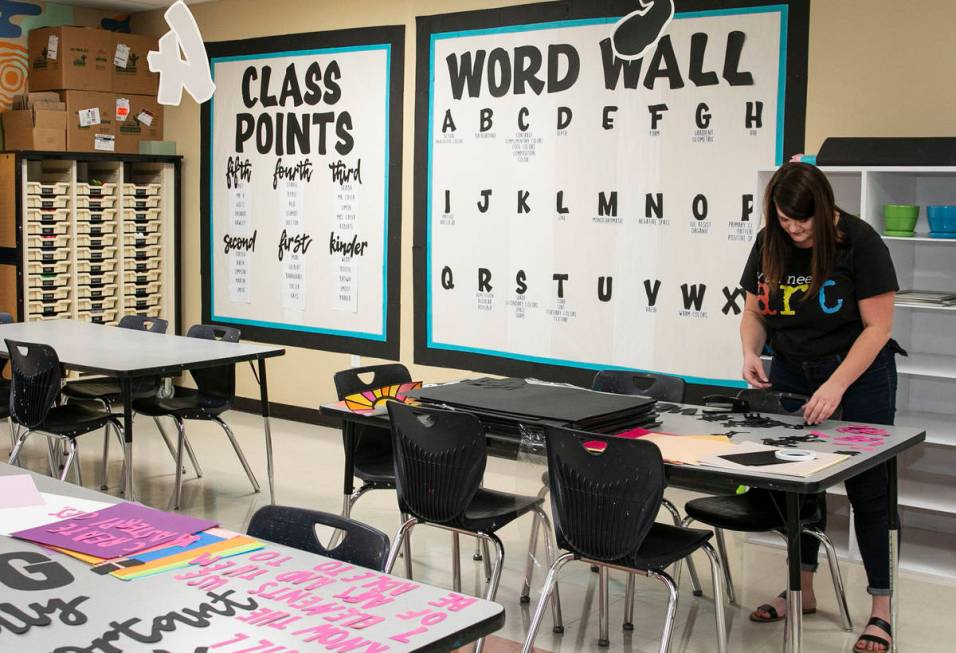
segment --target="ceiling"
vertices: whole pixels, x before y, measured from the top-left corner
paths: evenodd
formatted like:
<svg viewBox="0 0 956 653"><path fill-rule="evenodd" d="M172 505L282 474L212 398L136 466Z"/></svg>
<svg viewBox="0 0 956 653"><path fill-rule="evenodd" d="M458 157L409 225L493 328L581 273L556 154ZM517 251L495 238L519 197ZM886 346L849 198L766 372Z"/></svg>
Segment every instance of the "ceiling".
<svg viewBox="0 0 956 653"><path fill-rule="evenodd" d="M131 13L150 10L163 9L173 4L174 0L56 0L57 3L93 8L119 11ZM195 4L199 2L205 2L210 0L185 0L187 4Z"/></svg>

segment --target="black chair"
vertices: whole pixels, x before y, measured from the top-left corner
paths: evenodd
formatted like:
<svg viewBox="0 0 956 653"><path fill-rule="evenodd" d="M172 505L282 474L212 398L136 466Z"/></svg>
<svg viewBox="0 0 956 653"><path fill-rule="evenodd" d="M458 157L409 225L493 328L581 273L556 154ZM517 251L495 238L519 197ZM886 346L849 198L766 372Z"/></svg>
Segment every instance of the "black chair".
<svg viewBox="0 0 956 653"><path fill-rule="evenodd" d="M113 406L122 403L122 394L119 380L107 377L85 379L69 382L63 387L62 394L66 401L93 401L101 404L107 412L112 412ZM123 316L118 324L120 328L163 334L167 331L168 322L163 319L133 314ZM159 377L135 378L132 388L133 399L154 397L159 390L163 379ZM101 475L101 489L106 490L108 486L108 459L110 442L109 433L104 435ZM174 460L175 449L158 419L154 419ZM197 472L197 476L202 476L202 472L198 465L190 445L187 439L185 448ZM125 479L125 473L121 477Z"/></svg>
<svg viewBox="0 0 956 653"><path fill-rule="evenodd" d="M11 448L16 445L16 439L17 435L16 430L10 417L9 406L10 382L1 376L4 371L7 363L6 359L0 359L0 418L7 418L10 424ZM15 321L12 315L6 312L0 312L0 325L5 324L11 324Z"/></svg>
<svg viewBox="0 0 956 653"><path fill-rule="evenodd" d="M343 428L343 443L347 450L350 435L354 439L351 454L353 476L361 480L363 485L353 491L353 478L344 479L345 488L342 515L348 519L356 502L366 493L373 490L394 490L396 486L391 431L387 426L378 427L370 425L347 423L345 428L351 430L349 435ZM345 369L335 373L333 379L338 399L342 400L349 395L411 381L411 375L405 366L399 363L392 363ZM406 540L404 553L406 576L412 578L410 551L410 542ZM337 533L330 545L335 546L339 537ZM366 382L361 377L370 375L370 380ZM406 521L403 514L402 522Z"/></svg>
<svg viewBox="0 0 956 653"><path fill-rule="evenodd" d="M150 397L133 400L133 408L136 412L156 418L166 416L172 417L177 427L178 441L176 452L176 483L173 508L179 509L182 486L182 458L186 438L184 420L206 420L216 422L226 434L255 491L260 492L259 484L228 424L221 418L221 414L231 409L235 396L235 364L230 364L212 367L191 369L190 373L198 389L176 388L176 396L169 398ZM233 328L199 324L191 326L187 332L186 337L231 342L239 342L240 330Z"/></svg>
<svg viewBox="0 0 956 653"><path fill-rule="evenodd" d="M249 536L263 539L282 545L378 571L384 571L389 551L389 539L387 535L368 525L333 514L300 508L271 505L260 508L253 516L247 530ZM340 542L334 547L327 548L318 539L315 528L319 524L345 532Z"/></svg>
<svg viewBox="0 0 956 653"><path fill-rule="evenodd" d="M486 598L494 601L502 570L504 550L496 531L525 514L532 513L544 528L546 549L549 565L554 553L550 537L550 523L542 508L543 498L512 494L480 487L487 461L486 438L477 416L470 413L407 405L393 401L388 404L392 432L397 494L401 512L409 516L394 539L385 572L391 571L402 544L415 525L426 524L458 533L479 537L495 548L495 558ZM452 558L455 591L459 591L460 561L458 547L454 546ZM555 628L563 631L558 595L552 608ZM475 653L480 653L483 641L479 640Z"/></svg>
<svg viewBox="0 0 956 653"><path fill-rule="evenodd" d="M552 510L558 547L566 552L551 564L522 651L530 653L546 606L561 569L571 560L579 560L600 567L599 607L600 611L599 646L608 647L607 573L609 568L631 573L637 572L661 581L668 590L669 599L660 652L667 652L675 621L678 586L663 569L702 548L710 558L713 575L718 646L719 653L726 652L727 640L718 555L709 544L711 532L655 523L661 504L665 483L664 465L659 449L650 442L580 432L545 426ZM586 448L587 441L601 441L604 445L603 451Z"/></svg>
<svg viewBox="0 0 956 653"><path fill-rule="evenodd" d="M65 479L76 457L77 450L76 437L99 429L109 424L122 434L122 427L112 414L80 404L55 405L60 395L62 377L60 361L55 350L48 345L22 342L7 339L5 343L11 363L10 413L13 420L22 430L19 434L9 460L9 464L16 464L24 443L32 433L39 432L47 436L48 441L67 444L69 452L59 479ZM51 471L55 471L57 466L51 445L50 450ZM78 484L82 485L80 466L76 465L76 479Z"/></svg>
<svg viewBox="0 0 956 653"><path fill-rule="evenodd" d="M688 501L685 505L686 517L681 524L686 525L698 522L716 529L749 533L774 532L786 539L786 504L782 494L762 489L751 489L742 494L704 497ZM805 497L800 517L804 533L820 541L826 553L843 625L847 631L852 631L852 623L847 606L843 582L835 549L827 534L808 525L820 520L821 512L826 510L825 494ZM757 412L792 416L800 414L800 407L810 400L807 396L759 389L745 389L738 393L737 398L747 401L750 410ZM721 553L728 596L732 603L737 602L729 564L723 548ZM839 419L842 414L842 408L838 408L832 419Z"/></svg>

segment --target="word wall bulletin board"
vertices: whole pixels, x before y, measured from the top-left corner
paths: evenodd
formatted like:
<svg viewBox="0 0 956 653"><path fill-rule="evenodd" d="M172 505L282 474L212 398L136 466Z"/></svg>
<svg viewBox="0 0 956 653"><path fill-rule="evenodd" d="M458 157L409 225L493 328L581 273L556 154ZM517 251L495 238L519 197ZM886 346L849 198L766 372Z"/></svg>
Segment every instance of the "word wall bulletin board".
<svg viewBox="0 0 956 653"><path fill-rule="evenodd" d="M807 1L677 1L674 13L656 42L639 59L618 58L611 36L618 19L638 8L637 1L569 1L418 18L417 43L415 214L416 363L588 383L595 369L621 368L672 373L696 383L742 386L737 332L745 295L737 282L762 218L754 202L756 170L777 164L803 147L808 11ZM671 1L655 0L651 12Z"/></svg>
<svg viewBox="0 0 956 653"><path fill-rule="evenodd" d="M399 354L399 311L401 151L404 27L382 27L274 37L206 44L217 91L202 110L202 193L203 321L241 327L244 337L266 342L393 358Z"/></svg>

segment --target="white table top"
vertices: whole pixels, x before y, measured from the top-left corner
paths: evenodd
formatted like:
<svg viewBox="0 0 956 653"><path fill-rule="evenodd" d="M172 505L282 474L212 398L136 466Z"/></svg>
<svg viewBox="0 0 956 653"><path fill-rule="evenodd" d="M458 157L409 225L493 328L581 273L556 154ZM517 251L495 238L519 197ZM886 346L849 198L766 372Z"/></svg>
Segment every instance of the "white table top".
<svg viewBox="0 0 956 653"><path fill-rule="evenodd" d="M5 339L50 345L56 350L61 362L68 368L116 376L136 376L152 374L170 374L186 369L284 355L284 349L276 346L225 342L133 330L74 320L47 320L0 325L0 356L7 357Z"/></svg>
<svg viewBox="0 0 956 653"><path fill-rule="evenodd" d="M352 651L388 651L392 653L447 651L500 628L504 621L504 608L499 604L350 565L271 543L262 550L209 564L127 581L91 572L90 566L68 556L31 543L0 535L0 601L32 614L31 604L47 605L49 601L71 602L86 621L66 623L54 610L49 626L34 627L22 635L0 629L0 651L100 650L90 643L112 630L112 623L122 623L141 636L153 633L158 638L147 645L123 633L109 645L125 653L237 653L243 651L324 652L352 642ZM31 473L39 491L114 504L117 498ZM206 619L163 620L167 614L200 609L203 604L215 606ZM223 596L237 606L231 616L213 596ZM0 462L0 475L30 473ZM155 619L175 625L172 629L157 629ZM360 624L359 614L369 617Z"/></svg>

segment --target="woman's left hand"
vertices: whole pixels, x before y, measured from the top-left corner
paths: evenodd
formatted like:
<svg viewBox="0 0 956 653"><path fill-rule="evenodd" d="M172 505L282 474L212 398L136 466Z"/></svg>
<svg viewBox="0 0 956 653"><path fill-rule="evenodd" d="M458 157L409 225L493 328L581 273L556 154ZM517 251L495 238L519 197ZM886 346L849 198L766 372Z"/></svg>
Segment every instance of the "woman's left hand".
<svg viewBox="0 0 956 653"><path fill-rule="evenodd" d="M803 408L804 417L807 424L813 425L818 424L829 419L841 403L845 388L831 379L822 384Z"/></svg>

